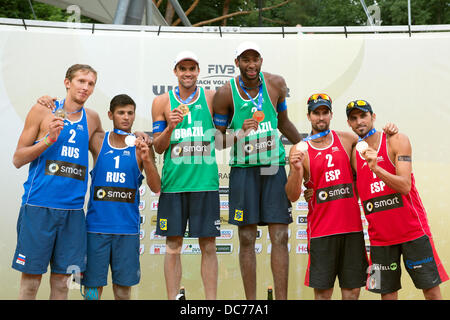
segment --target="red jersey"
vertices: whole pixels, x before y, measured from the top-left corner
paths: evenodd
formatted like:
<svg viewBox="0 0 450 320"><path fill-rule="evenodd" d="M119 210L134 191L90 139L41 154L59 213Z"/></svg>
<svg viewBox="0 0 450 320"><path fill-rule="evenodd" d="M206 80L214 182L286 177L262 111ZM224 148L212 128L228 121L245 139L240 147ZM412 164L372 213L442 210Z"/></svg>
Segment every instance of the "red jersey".
<svg viewBox="0 0 450 320"><path fill-rule="evenodd" d="M308 141L309 146L308 151L310 171L310 177L309 181L305 183L306 188L314 188L314 193L308 204L307 228L308 238L322 237L330 235L362 231L361 211L354 190L353 175L349 157L341 143L337 134L331 130L332 138L332 142L328 147L320 149L316 148Z"/></svg>
<svg viewBox="0 0 450 320"><path fill-rule="evenodd" d="M414 176L411 172L411 190L407 195L403 195L397 191L390 188L370 170L364 158L357 152L356 156L357 172L357 188L369 226L368 227L369 236L371 245L376 246L384 246L397 244L413 240L425 235L431 236L425 210L415 186L415 181ZM395 165L391 161L388 154L386 134L382 133L381 140L377 153L377 158L378 166L395 175L396 171Z"/></svg>

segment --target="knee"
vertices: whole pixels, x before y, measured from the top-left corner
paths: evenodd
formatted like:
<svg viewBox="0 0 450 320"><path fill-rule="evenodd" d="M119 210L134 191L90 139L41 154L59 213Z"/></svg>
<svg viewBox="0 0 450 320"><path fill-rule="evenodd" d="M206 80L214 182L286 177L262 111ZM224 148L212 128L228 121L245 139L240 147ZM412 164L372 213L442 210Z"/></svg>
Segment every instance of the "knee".
<svg viewBox="0 0 450 320"><path fill-rule="evenodd" d="M240 228L239 231L239 238L240 246L243 247L254 247L254 246L256 239L256 226L253 228Z"/></svg>
<svg viewBox="0 0 450 320"><path fill-rule="evenodd" d="M68 283L70 280L70 275L62 274L51 274L50 279L50 286L52 291L64 292L68 291L69 286Z"/></svg>
<svg viewBox="0 0 450 320"><path fill-rule="evenodd" d="M286 229L278 229L271 232L270 233L270 239L273 246L275 245L282 246L287 246L288 240L288 230Z"/></svg>
<svg viewBox="0 0 450 320"><path fill-rule="evenodd" d="M113 284L113 288L114 294L116 300L129 300L131 296L131 287L116 285L118 284Z"/></svg>
<svg viewBox="0 0 450 320"><path fill-rule="evenodd" d="M181 237L168 237L166 241L166 253L169 254L180 254L183 241L183 238Z"/></svg>
<svg viewBox="0 0 450 320"><path fill-rule="evenodd" d="M22 274L21 285L21 291L22 295L29 296L35 296L40 286L42 275L41 275Z"/></svg>
<svg viewBox="0 0 450 320"><path fill-rule="evenodd" d="M216 242L214 237L209 237L207 238L199 238L199 244L202 254L216 254Z"/></svg>
<svg viewBox="0 0 450 320"><path fill-rule="evenodd" d="M425 289L423 290L424 296L426 300L441 300L442 298L439 285L435 287L429 289Z"/></svg>

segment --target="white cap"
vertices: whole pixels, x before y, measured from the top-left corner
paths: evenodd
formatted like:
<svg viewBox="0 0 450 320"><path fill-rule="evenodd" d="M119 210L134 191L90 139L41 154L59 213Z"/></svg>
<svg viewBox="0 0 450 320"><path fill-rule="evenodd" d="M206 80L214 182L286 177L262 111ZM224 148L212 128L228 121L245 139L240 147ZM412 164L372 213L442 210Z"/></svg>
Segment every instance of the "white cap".
<svg viewBox="0 0 450 320"><path fill-rule="evenodd" d="M199 60L196 54L190 51L181 51L176 57L174 61L173 67L175 70L176 65L180 62L184 60L190 60L194 61L198 64L199 64Z"/></svg>
<svg viewBox="0 0 450 320"><path fill-rule="evenodd" d="M248 50L253 50L257 52L261 57L262 55L261 50L259 46L256 43L248 41L245 41L238 46L235 51L235 58L237 58L244 52Z"/></svg>

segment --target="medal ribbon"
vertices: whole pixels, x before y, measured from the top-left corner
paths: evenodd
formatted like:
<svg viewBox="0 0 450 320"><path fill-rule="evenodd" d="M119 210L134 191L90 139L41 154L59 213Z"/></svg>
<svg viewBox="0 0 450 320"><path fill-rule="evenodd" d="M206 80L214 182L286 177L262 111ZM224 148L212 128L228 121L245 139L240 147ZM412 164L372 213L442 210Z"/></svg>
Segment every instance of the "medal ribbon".
<svg viewBox="0 0 450 320"><path fill-rule="evenodd" d="M64 109L65 98L61 100L57 100L56 103L57 105L53 111L54 114L58 109ZM80 112L83 108L83 105L81 108L77 110L72 112L68 112L64 110L64 111L66 115L73 114Z"/></svg>
<svg viewBox="0 0 450 320"><path fill-rule="evenodd" d="M359 137L358 142L362 141L369 137L375 133L376 133L376 129L374 128L371 130L362 138Z"/></svg>
<svg viewBox="0 0 450 320"><path fill-rule="evenodd" d="M114 133L121 135L127 135L134 136L134 134L126 132L122 130L114 128L114 130L113 128Z"/></svg>
<svg viewBox="0 0 450 320"><path fill-rule="evenodd" d="M331 132L330 131L329 129L327 130L322 132L316 133L318 134L311 135L303 139L303 141L307 141L314 140L327 135Z"/></svg>
<svg viewBox="0 0 450 320"><path fill-rule="evenodd" d="M262 87L262 81L259 85L258 102L257 104L254 100L246 90L245 87L245 85L242 80L240 76L239 77L239 84L241 88L248 97L257 108L258 112L262 110L262 98L263 92Z"/></svg>
<svg viewBox="0 0 450 320"><path fill-rule="evenodd" d="M179 87L177 86L174 91L179 100L184 104L189 104L192 100L197 92L198 88L197 85L194 92L185 100L183 100L180 96L179 91Z"/></svg>

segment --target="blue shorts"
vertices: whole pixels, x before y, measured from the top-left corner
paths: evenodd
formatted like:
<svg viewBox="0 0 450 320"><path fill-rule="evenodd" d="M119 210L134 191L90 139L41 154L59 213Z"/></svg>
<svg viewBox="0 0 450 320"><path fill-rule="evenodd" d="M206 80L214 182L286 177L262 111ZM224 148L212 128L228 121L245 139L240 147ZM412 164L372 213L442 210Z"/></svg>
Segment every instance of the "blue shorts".
<svg viewBox="0 0 450 320"><path fill-rule="evenodd" d="M284 166L280 166L275 174L265 174L264 169L270 167L260 166L254 167L231 167L230 171L229 194L229 224L240 226L255 224L263 226L274 223L285 224L290 224L292 221L292 208L291 203L288 199L285 190L285 185L287 181L286 171Z"/></svg>
<svg viewBox="0 0 450 320"><path fill-rule="evenodd" d="M161 193L158 206L156 234L163 236L184 236L188 222L189 224L189 231L188 236L196 238L211 237L216 237L220 236L220 200L218 191L206 191L202 192Z"/></svg>
<svg viewBox="0 0 450 320"><path fill-rule="evenodd" d="M75 272L84 272L86 265L86 232L85 215L83 209L75 210L68 210L54 209L27 205L23 205L20 209L17 225L17 244L16 249L12 263L12 268L28 274L43 274L47 272L48 265L51 264L51 273L68 274Z"/></svg>
<svg viewBox="0 0 450 320"><path fill-rule="evenodd" d="M108 269L111 264L112 278L112 283L122 286L132 286L138 284L140 280L140 268L139 253L140 243L138 234L134 235L105 234L88 232L87 237L87 266L83 276L82 283L85 287L93 288L102 287L107 285Z"/></svg>

